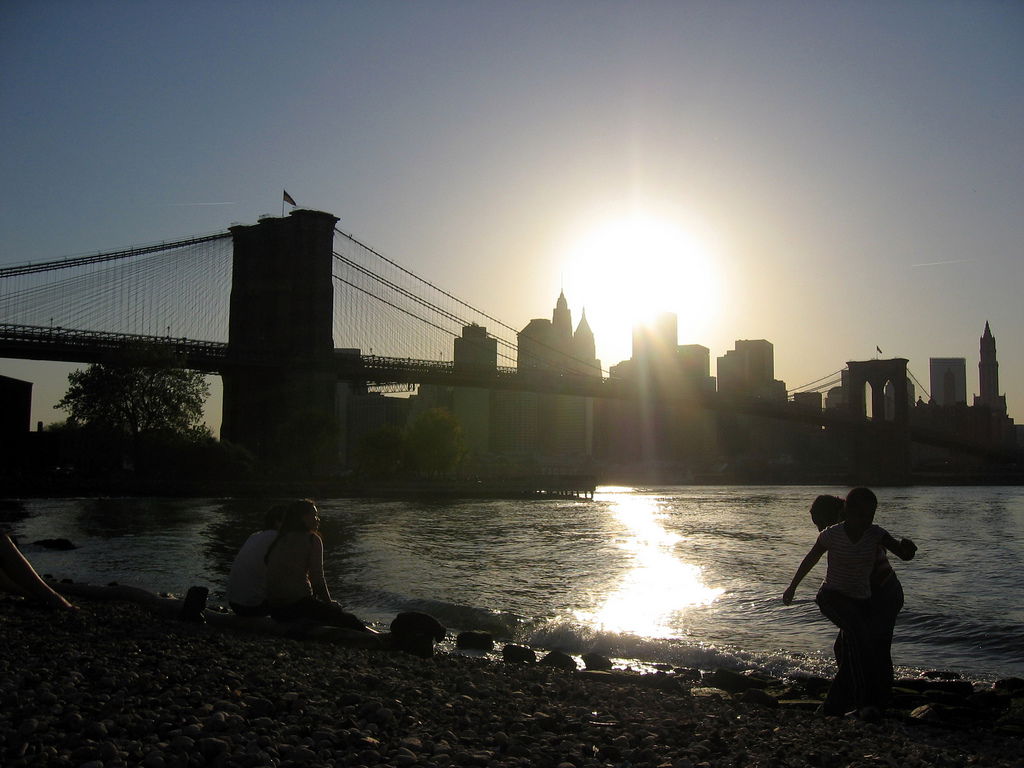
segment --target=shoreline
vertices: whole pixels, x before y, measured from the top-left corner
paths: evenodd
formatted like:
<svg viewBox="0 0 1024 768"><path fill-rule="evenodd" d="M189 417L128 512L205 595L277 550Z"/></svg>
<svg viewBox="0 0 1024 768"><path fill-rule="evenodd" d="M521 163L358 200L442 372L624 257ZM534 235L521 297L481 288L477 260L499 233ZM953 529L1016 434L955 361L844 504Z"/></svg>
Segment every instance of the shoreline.
<svg viewBox="0 0 1024 768"><path fill-rule="evenodd" d="M972 724L939 719L945 703L932 702L932 716L908 717L897 712L878 723L816 716L806 699L779 700L758 684L732 693L723 688L751 677L723 670L697 680L677 672L647 675L569 671L539 664L509 664L449 652L421 658L398 652L348 648L329 642L254 635L172 620L132 602L77 599L79 611L50 613L14 598L0 602L4 712L0 720L0 751L6 765L170 766L174 765L525 766L634 766L819 765L876 764L873 756L888 755L904 766L960 765L969 754L981 765L1019 766L1024 743L1024 692L978 691L982 699L999 698L999 716L982 722L978 703Z"/></svg>
<svg viewBox="0 0 1024 768"><path fill-rule="evenodd" d="M564 499L588 500L603 487L630 487L638 489L672 487L688 488L715 487L755 488L760 487L851 487L858 484L851 478L809 478L802 479L765 479L709 478L704 482L674 482L663 479L635 478L596 479L583 485L574 484L549 488L504 485L500 483L457 482L401 484L373 486L326 480L312 481L233 482L188 484L139 481L125 482L50 480L35 482L9 481L2 500L53 498L151 497L178 498L224 498L247 499L291 497L325 499L437 500L534 499L538 501ZM927 488L936 487L982 487L987 488L1024 486L1024 474L1002 477L983 476L961 477L915 477L905 484L872 483L873 487Z"/></svg>

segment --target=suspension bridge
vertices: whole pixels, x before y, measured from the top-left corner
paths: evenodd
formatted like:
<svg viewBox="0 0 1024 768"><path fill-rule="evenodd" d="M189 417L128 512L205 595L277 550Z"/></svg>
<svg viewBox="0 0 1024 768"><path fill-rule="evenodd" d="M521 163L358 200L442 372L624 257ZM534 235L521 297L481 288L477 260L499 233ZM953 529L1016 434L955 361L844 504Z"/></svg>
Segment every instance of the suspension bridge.
<svg viewBox="0 0 1024 768"><path fill-rule="evenodd" d="M417 275L341 229L332 214L299 209L284 218L264 217L255 225L234 225L226 231L133 248L0 268L0 357L85 363L116 362L130 349L147 348L172 356L180 366L222 376L224 387L223 437L263 452L286 429L294 429L296 413L333 413L337 383L343 381L378 390L424 384L514 390L603 398L640 397L635 382L578 373L572 361L546 368L523 367L516 329ZM872 386L874 413L884 412L883 389L888 382L897 387L895 424L903 437L965 450L982 450L948 435L912 434L899 395L905 394L906 360L850 363L860 396L844 411L799 409L787 404L719 397L714 393L686 393L695 406L884 434L891 443L893 426L865 419L864 384ZM497 352L493 365L460 365L445 355L466 326L485 326ZM833 377L824 377L802 391L833 387Z"/></svg>

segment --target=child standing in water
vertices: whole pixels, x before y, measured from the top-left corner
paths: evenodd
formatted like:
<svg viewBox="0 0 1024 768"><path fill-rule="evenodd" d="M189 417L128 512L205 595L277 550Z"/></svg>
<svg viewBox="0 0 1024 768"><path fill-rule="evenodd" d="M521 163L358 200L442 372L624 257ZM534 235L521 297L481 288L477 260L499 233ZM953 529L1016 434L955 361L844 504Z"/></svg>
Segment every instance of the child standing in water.
<svg viewBox="0 0 1024 768"><path fill-rule="evenodd" d="M791 604L798 585L827 551L828 557L826 576L816 596L816 601L822 613L843 632L837 673L823 707L824 714L843 714L851 705L865 718L878 717L878 705L884 705L885 692L881 684L883 660L872 634L871 577L878 559L878 549L882 547L904 560L912 559L917 549L911 540L903 539L897 542L887 531L872 523L878 500L870 489L861 487L851 490L845 501L844 521L824 529L801 563L783 597L784 604Z"/></svg>

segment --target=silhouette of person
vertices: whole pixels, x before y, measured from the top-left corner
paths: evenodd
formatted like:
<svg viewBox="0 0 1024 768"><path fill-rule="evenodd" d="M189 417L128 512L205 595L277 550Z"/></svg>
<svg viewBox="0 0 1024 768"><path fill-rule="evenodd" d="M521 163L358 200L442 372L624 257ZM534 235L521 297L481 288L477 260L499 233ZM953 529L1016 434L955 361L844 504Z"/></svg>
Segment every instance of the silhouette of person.
<svg viewBox="0 0 1024 768"><path fill-rule="evenodd" d="M815 599L822 613L842 631L837 673L823 705L824 714L843 714L851 703L863 719L878 719L884 694L880 689L879 659L873 635L871 595L871 576L878 560L877 549L883 547L904 560L912 560L917 548L909 539L896 540L886 531L873 523L877 502L875 494L867 488L855 488L847 495L843 522L824 529L801 563L783 595L784 604L791 605L797 587L824 554L828 553L826 575Z"/></svg>
<svg viewBox="0 0 1024 768"><path fill-rule="evenodd" d="M884 547L878 547L871 576L870 618L872 642L876 657L872 667L877 673L877 697L879 706L888 706L891 700L894 675L891 647L897 617L904 604L903 587L889 561ZM844 520L845 499L831 495L819 495L811 505L810 515L819 532ZM840 630L834 644L834 654L838 662L841 655L843 634Z"/></svg>
<svg viewBox="0 0 1024 768"><path fill-rule="evenodd" d="M268 549L276 537L284 509L280 504L269 509L265 517L263 530L251 534L243 544L232 563L227 586L227 594L229 605L238 616L261 617L271 615L266 592L266 568L265 557Z"/></svg>
<svg viewBox="0 0 1024 768"><path fill-rule="evenodd" d="M38 574L31 564L19 550L10 536L5 532L0 532L0 590L22 596L47 607L66 610L77 610L77 607L51 588Z"/></svg>
<svg viewBox="0 0 1024 768"><path fill-rule="evenodd" d="M267 596L272 618L283 622L306 621L317 624L367 632L374 632L352 614L347 612L332 599L323 572L323 543L318 530L320 520L317 507L310 499L293 501L285 507L277 534L269 546L264 559L267 567Z"/></svg>

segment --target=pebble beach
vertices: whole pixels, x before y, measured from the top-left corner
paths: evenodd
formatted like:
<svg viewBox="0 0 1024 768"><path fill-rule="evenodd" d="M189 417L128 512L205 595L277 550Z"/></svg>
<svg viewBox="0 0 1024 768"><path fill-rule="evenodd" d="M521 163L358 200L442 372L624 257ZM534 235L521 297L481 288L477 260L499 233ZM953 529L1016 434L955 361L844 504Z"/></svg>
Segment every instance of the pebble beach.
<svg viewBox="0 0 1024 768"><path fill-rule="evenodd" d="M329 642L257 635L178 621L131 602L76 600L78 611L49 611L16 599L0 600L0 703L0 762L6 766L305 766L487 766L705 768L716 766L1024 766L1024 745L1017 717L1024 713L1024 692L978 690L978 695L1000 699L994 710L973 724L893 712L877 723L817 715L798 691L781 696L728 691L710 684L722 675L570 671L537 664L514 664L450 652L423 658L398 652L343 647Z"/></svg>

